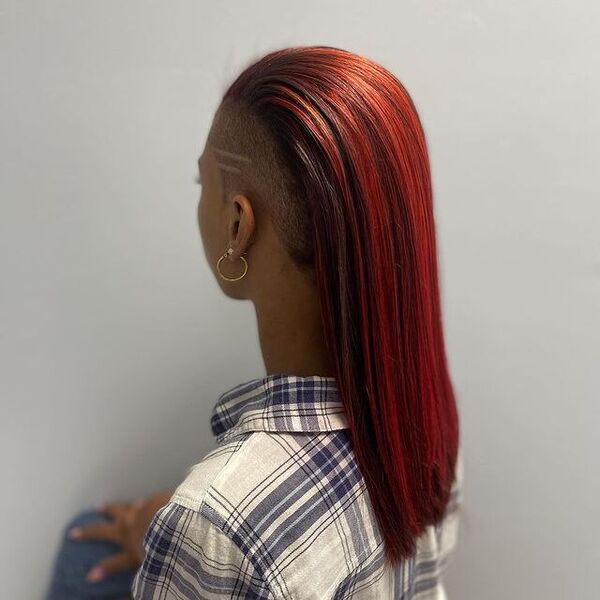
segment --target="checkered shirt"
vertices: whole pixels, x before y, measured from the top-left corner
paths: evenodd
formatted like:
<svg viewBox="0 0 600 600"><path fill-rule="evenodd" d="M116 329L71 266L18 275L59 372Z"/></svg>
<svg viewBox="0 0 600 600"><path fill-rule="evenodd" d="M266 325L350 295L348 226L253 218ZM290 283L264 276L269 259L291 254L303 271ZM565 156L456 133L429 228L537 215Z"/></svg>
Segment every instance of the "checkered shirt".
<svg viewBox="0 0 600 600"><path fill-rule="evenodd" d="M212 411L211 426L218 445L190 469L169 502L156 513L144 537L145 559L134 578L131 589L134 600L177 600L234 598L307 600L350 599L442 600L446 598L441 576L457 540L463 462L460 453L456 479L446 517L438 526L430 526L418 540L416 554L393 569L384 561L383 542L365 485L353 453L348 426L334 377L292 375L277 373L245 382L220 395Z"/></svg>

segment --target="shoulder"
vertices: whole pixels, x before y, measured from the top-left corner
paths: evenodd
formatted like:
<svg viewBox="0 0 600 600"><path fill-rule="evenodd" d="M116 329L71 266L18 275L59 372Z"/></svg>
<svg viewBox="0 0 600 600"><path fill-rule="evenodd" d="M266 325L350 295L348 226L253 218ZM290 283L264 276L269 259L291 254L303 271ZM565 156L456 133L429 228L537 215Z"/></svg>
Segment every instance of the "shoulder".
<svg viewBox="0 0 600 600"><path fill-rule="evenodd" d="M172 547L179 545L184 551L171 561L179 563L176 569L183 572L180 578L186 581L196 573L196 586L208 585L201 580L215 578L211 563L222 569L224 564L233 565L237 573L248 573L242 584L256 586L255 598L327 598L340 582L362 564L381 543L364 482L355 460L347 429L326 432L286 433L255 432L230 439L205 456L202 461L192 467L173 495L169 504L158 512L148 532L146 543L149 553L160 547L167 558L176 552ZM152 559L148 559L145 571L152 571ZM174 597L188 597L178 589ZM214 597L209 594L197 593L195 597ZM235 583L235 577L229 571L228 578ZM186 562L195 563L195 567L186 567ZM169 586L176 586L171 576ZM154 598L139 595L134 598Z"/></svg>
<svg viewBox="0 0 600 600"><path fill-rule="evenodd" d="M178 599L252 597L261 600L272 600L274 597L261 572L256 570L254 561L232 537L222 523L206 516L206 512L202 509L204 499L214 482L234 464L237 453L242 449L249 433L222 445L207 454L202 461L189 469L186 478L176 489L169 502L156 512L145 534L144 541L145 559L135 575L131 589L134 600L173 600Z"/></svg>
<svg viewBox="0 0 600 600"><path fill-rule="evenodd" d="M200 598L241 598L250 597L262 600L273 600L274 596L259 573L254 570L253 563L225 533L199 513L170 500L166 505L157 511L145 534L144 541L145 557L133 580L131 587L132 597L136 600L190 600Z"/></svg>
<svg viewBox="0 0 600 600"><path fill-rule="evenodd" d="M363 479L356 463L347 430L324 433L284 433L252 432L233 437L209 453L190 469L167 505L158 511L146 534L146 559L134 582L134 598L162 598L234 597L277 598L327 598L337 589L343 589L368 576L371 592L390 585L382 559L382 540ZM438 528L430 528L419 542L418 575L435 585L442 566L456 543L457 513L462 481L462 466L460 462L447 517Z"/></svg>
<svg viewBox="0 0 600 600"><path fill-rule="evenodd" d="M243 458L254 444L252 432L244 432L224 442L208 453L200 461L189 468L184 479L174 491L171 501L195 511L200 512L202 505L205 500L209 490L222 487L227 474L237 471L244 462Z"/></svg>
<svg viewBox="0 0 600 600"><path fill-rule="evenodd" d="M339 430L330 432L294 433L254 432L231 439L211 452L199 463L192 467L159 517L167 529L180 531L186 526L185 538L214 557L227 556L227 561L245 566L275 598L326 597L326 593L374 552L381 542L364 483L353 454L348 431Z"/></svg>

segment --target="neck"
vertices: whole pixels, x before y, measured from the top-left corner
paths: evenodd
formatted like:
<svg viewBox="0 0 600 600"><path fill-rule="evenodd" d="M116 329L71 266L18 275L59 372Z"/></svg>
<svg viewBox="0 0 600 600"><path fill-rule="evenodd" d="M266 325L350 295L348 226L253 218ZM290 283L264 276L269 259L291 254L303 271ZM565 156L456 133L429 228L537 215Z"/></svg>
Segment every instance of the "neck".
<svg viewBox="0 0 600 600"><path fill-rule="evenodd" d="M267 290L260 294L254 300L260 344L267 374L284 373L300 376L334 376L334 368L326 349L319 307L317 290L314 285L303 278L289 278L287 285Z"/></svg>

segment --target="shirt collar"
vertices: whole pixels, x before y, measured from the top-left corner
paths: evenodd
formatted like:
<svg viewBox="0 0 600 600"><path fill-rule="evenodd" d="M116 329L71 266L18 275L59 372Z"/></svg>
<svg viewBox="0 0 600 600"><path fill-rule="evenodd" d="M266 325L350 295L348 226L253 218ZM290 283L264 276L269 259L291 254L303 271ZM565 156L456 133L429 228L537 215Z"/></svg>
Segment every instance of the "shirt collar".
<svg viewBox="0 0 600 600"><path fill-rule="evenodd" d="M220 395L212 410L211 425L213 433L219 442L235 434L252 431L285 432L321 432L349 428L340 397L335 378L322 376L299 376L282 373L275 373L239 384Z"/></svg>

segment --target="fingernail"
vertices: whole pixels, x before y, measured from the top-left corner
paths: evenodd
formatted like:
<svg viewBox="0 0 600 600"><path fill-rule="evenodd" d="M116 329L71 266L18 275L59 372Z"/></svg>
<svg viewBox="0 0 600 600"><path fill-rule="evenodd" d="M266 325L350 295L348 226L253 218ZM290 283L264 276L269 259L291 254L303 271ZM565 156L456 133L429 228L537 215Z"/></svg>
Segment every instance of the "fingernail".
<svg viewBox="0 0 600 600"><path fill-rule="evenodd" d="M95 568L91 569L87 575L86 579L91 582L96 582L100 580L104 577L104 571L102 567L93 567Z"/></svg>
<svg viewBox="0 0 600 600"><path fill-rule="evenodd" d="M80 537L82 531L80 527L74 527L70 529L68 533L68 537L71 539L76 539Z"/></svg>

